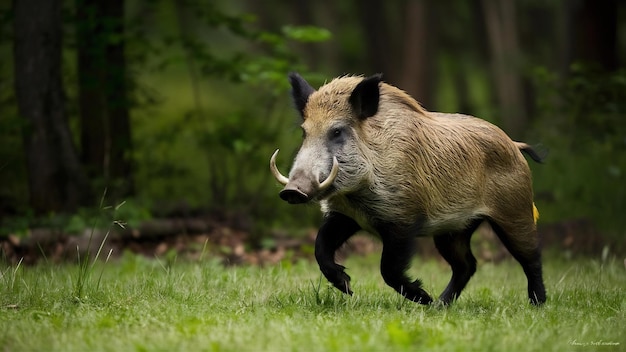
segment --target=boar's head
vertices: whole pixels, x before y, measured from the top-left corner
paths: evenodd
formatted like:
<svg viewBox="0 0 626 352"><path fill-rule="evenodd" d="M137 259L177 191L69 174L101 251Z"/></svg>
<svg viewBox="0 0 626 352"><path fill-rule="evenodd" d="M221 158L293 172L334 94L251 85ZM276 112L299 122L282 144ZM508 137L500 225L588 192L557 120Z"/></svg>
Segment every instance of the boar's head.
<svg viewBox="0 0 626 352"><path fill-rule="evenodd" d="M303 136L303 140L288 177L283 176L276 167L275 160L278 150L272 156L269 167L277 180L285 186L279 196L284 200L293 204L325 199L336 193L349 193L365 183L369 170L366 154L368 146L363 140L365 132L363 122L378 112L379 102L381 75L376 75L365 78L359 77L343 77L323 86L317 91L297 73L290 73L289 78L292 88L291 94L296 108L301 116Z"/></svg>

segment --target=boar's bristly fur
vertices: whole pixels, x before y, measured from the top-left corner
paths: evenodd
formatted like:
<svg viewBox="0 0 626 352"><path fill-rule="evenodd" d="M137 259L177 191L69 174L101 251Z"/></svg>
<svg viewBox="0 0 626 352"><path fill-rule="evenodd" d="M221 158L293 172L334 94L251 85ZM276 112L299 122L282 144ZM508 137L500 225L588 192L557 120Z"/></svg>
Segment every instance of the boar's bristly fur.
<svg viewBox="0 0 626 352"><path fill-rule="evenodd" d="M289 77L292 87L292 97L301 115L304 140L294 162L288 178L281 175L272 163L273 171L286 185L280 196L291 203L320 202L325 219L316 239L315 254L322 273L339 290L351 295L350 278L334 259L335 251L353 234L362 229L379 236L383 244L381 273L386 283L408 299L425 304L433 300L422 288L421 281L408 279L406 272L414 252L416 236L433 236L436 247L452 268L452 279L439 298L446 304L457 299L476 269L476 261L470 249L470 238L480 223L487 222L524 270L528 280L528 297L533 304L541 304L546 300L534 211L531 173L522 151L538 161L540 157L528 144L513 141L498 127L483 120L466 115L428 112L403 91L382 81L381 74L368 77L346 76L336 78L316 91L299 75L292 73Z"/></svg>

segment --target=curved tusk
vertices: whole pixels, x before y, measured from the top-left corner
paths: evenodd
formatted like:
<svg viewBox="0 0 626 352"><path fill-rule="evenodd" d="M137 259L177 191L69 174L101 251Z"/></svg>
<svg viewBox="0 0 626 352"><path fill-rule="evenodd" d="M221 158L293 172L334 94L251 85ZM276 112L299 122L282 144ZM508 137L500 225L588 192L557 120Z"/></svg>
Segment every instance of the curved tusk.
<svg viewBox="0 0 626 352"><path fill-rule="evenodd" d="M278 182L284 185L286 185L289 181L289 179L280 173L281 172L277 169L276 162L276 157L279 151L279 149L277 149L273 154L271 157L270 162L270 169L272 173Z"/></svg>
<svg viewBox="0 0 626 352"><path fill-rule="evenodd" d="M322 191L326 189L332 185L336 178L339 170L339 164L336 157L333 157L333 165L331 171L329 175L319 186L319 190Z"/></svg>

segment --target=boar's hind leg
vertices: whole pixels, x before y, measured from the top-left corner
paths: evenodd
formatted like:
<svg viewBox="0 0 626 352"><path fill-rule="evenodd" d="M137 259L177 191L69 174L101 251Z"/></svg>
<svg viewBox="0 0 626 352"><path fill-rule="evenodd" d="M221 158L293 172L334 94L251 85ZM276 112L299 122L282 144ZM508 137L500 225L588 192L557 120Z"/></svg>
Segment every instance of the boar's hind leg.
<svg viewBox="0 0 626 352"><path fill-rule="evenodd" d="M393 238L390 236L382 236L383 244L383 248L381 262L381 273L384 281L407 299L423 304L431 304L432 298L421 288L422 284L419 279L412 281L407 277L405 272L408 268L415 249L415 238Z"/></svg>
<svg viewBox="0 0 626 352"><path fill-rule="evenodd" d="M321 271L327 279L330 282L338 289L346 294L353 295L349 284L350 278L344 271L345 268L335 262L335 253L339 247L361 228L353 219L339 213L332 212L327 215L323 224L320 228L315 243L315 256Z"/></svg>
<svg viewBox="0 0 626 352"><path fill-rule="evenodd" d="M516 227L512 226L504 227L508 224L502 222L499 224L492 220L489 221L493 229L505 246L512 255L521 265L527 277L528 283L528 295L531 303L535 305L540 305L546 301L546 295L542 275L542 269L540 248L536 230L533 225L528 225L520 231L514 231Z"/></svg>
<svg viewBox="0 0 626 352"><path fill-rule="evenodd" d="M452 276L450 281L446 288L440 296L440 300L446 305L457 299L476 270L476 260L471 251L470 242L471 236L484 219L476 219L468 226L463 231L438 235L434 237L436 247L442 256L450 265L452 269Z"/></svg>

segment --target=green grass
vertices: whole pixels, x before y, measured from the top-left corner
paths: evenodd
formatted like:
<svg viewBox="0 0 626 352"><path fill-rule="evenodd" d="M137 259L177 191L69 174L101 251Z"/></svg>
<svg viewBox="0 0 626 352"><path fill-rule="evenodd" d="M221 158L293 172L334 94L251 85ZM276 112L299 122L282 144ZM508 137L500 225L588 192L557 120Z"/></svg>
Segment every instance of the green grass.
<svg viewBox="0 0 626 352"><path fill-rule="evenodd" d="M622 259L602 261L583 259L573 261L545 259L545 276L549 298L544 307L536 308L526 303L525 280L518 264L509 260L499 264L483 263L459 301L449 307L417 305L403 299L384 284L378 272L377 257L352 257L346 264L353 279L354 297L343 296L321 279L316 263L304 261L268 267L243 267L225 268L211 258L200 262L184 262L152 260L125 254L120 260L98 263L94 269L103 276L88 277L81 297L76 297L74 289L78 265L1 266L0 286L0 349L6 351L41 350L64 351L202 351L380 351L384 350L503 351L625 350L626 273ZM433 260L416 262L412 272L419 273L429 292L438 294L448 281L449 271L446 265Z"/></svg>

